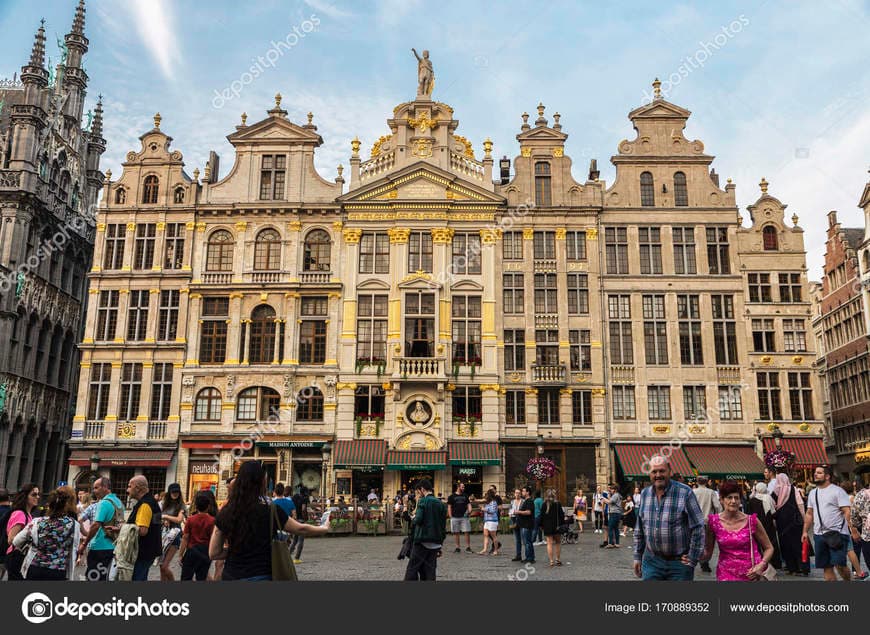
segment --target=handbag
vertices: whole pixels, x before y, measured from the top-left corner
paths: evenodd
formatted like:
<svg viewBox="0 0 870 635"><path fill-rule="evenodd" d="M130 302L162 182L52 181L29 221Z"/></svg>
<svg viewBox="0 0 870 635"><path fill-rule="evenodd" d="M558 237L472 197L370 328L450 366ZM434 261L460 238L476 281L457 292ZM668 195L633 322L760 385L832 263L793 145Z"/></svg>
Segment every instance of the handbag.
<svg viewBox="0 0 870 635"><path fill-rule="evenodd" d="M271 548L271 559L272 581L298 581L296 570L287 541L277 534L276 526L281 526L277 514L277 508L273 503L271 506L270 526Z"/></svg>
<svg viewBox="0 0 870 635"><path fill-rule="evenodd" d="M843 546L842 536L839 531L833 530L826 530L821 514L818 495L818 489L814 490L816 503L815 509L818 514L821 534L823 540L832 551L840 550Z"/></svg>
<svg viewBox="0 0 870 635"><path fill-rule="evenodd" d="M38 529L39 519L32 519L28 526L22 529L13 541L13 546L23 552L24 556L20 571L22 578L26 580L29 568L37 553L38 543Z"/></svg>
<svg viewBox="0 0 870 635"><path fill-rule="evenodd" d="M761 573L761 578L757 581L773 581L777 580L777 570L768 562L766 568ZM751 566L755 567L755 556L754 558L756 543L754 536L754 530L751 521L750 519L750 526L749 538L750 542Z"/></svg>
<svg viewBox="0 0 870 635"><path fill-rule="evenodd" d="M398 560L402 560L406 558L410 557L411 552L412 548L412 541L410 536L406 536L403 541L402 546L399 553L397 557Z"/></svg>

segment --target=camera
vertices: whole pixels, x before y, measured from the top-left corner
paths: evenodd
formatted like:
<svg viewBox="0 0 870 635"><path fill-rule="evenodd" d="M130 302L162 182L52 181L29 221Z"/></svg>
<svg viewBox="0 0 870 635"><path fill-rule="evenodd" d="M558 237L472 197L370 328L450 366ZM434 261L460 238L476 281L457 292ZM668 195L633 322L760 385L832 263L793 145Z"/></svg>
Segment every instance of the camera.
<svg viewBox="0 0 870 635"><path fill-rule="evenodd" d="M48 618L52 617L52 611L53 609L52 602L48 600L33 600L27 604L27 616L34 618Z"/></svg>

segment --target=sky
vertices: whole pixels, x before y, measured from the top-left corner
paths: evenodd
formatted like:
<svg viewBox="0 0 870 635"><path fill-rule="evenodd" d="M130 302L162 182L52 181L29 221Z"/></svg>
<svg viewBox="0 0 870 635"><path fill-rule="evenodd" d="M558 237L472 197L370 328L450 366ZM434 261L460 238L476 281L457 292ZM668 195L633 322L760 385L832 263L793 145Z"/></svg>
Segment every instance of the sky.
<svg viewBox="0 0 870 635"><path fill-rule="evenodd" d="M389 132L386 123L395 105L415 98L417 65L410 48L429 49L436 77L433 98L451 105L460 124L457 133L470 139L480 157L482 140L492 138L495 156L515 157L522 112L533 113L539 101L561 117L576 180L584 182L590 158L597 158L602 178L612 184L616 172L609 160L621 140L635 138L627 113L650 100L652 79L660 77L665 99L692 111L685 136L702 140L718 174L735 181L738 205L748 225L747 206L757 200L762 176L770 183L769 193L787 204L786 218L796 212L805 231L810 279L821 276L827 212L836 209L844 226L864 226L857 203L870 174L870 0L731 2L471 2L404 0L341 3L336 0L259 0L242 4L233 0L88 0L86 30L91 46L83 64L90 77L86 108L92 108L99 93L104 94L106 151L101 166L119 176L126 152L140 149L139 136L152 128L154 112L162 113L162 130L173 137L173 148L183 153L188 174L204 166L210 149L221 155L221 177L233 164L232 148L226 140L246 111L249 125L265 117L279 91L291 120L303 124L310 110L325 142L315 157L320 174L332 181L338 164L348 165L351 138L360 136L365 156L376 138ZM0 0L0 78L13 76L27 60L39 19L46 18L49 57L58 61L56 39L69 31L77 0Z"/></svg>

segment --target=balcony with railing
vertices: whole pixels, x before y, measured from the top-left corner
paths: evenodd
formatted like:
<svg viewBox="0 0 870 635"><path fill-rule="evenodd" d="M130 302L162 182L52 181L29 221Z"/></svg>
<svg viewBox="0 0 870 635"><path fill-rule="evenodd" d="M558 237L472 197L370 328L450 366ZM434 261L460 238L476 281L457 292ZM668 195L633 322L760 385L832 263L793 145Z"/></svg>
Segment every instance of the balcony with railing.
<svg viewBox="0 0 870 635"><path fill-rule="evenodd" d="M104 435L105 427L105 423L101 421L86 421L84 426L83 437L84 440L102 440Z"/></svg>
<svg viewBox="0 0 870 635"><path fill-rule="evenodd" d="M537 385L563 385L567 383L567 370L565 364L552 364L544 365L532 364L532 382Z"/></svg>
<svg viewBox="0 0 870 635"><path fill-rule="evenodd" d="M395 164L395 149L381 152L370 159L360 164L360 181L362 182L378 176L392 169Z"/></svg>
<svg viewBox="0 0 870 635"><path fill-rule="evenodd" d="M329 271L304 271L299 273L298 277L301 285L321 285L330 283L333 274Z"/></svg>
<svg viewBox="0 0 870 635"><path fill-rule="evenodd" d="M452 172L480 181L484 181L485 171L483 164L477 160L463 154L458 153L451 150L450 155L450 167Z"/></svg>
<svg viewBox="0 0 870 635"><path fill-rule="evenodd" d="M719 366L717 369L717 379L719 384L741 384L741 370L739 366Z"/></svg>
<svg viewBox="0 0 870 635"><path fill-rule="evenodd" d="M614 383L624 383L631 384L635 383L635 367L632 365L613 365L611 368L611 378Z"/></svg>
<svg viewBox="0 0 870 635"><path fill-rule="evenodd" d="M480 415L470 415L466 416L454 416L453 421L454 431L455 437L472 438L479 438L482 433L482 424Z"/></svg>
<svg viewBox="0 0 870 635"><path fill-rule="evenodd" d="M393 379L398 380L402 379L407 380L424 380L441 381L446 379L445 370L445 365L446 359L442 357L396 357L394 360L394 368Z"/></svg>
<svg viewBox="0 0 870 635"><path fill-rule="evenodd" d="M276 283L281 282L285 272L273 270L270 271L254 271L249 273L245 277L250 279L251 282L260 284L267 283Z"/></svg>
<svg viewBox="0 0 870 635"><path fill-rule="evenodd" d="M232 280L232 272L206 272L202 274L202 284L230 284Z"/></svg>
<svg viewBox="0 0 870 635"><path fill-rule="evenodd" d="M152 421L148 422L147 435L148 440L163 440L167 439L168 425L166 421Z"/></svg>
<svg viewBox="0 0 870 635"><path fill-rule="evenodd" d="M558 313L544 313L540 314L536 313L534 318L535 328L558 328L559 324L559 317Z"/></svg>
<svg viewBox="0 0 870 635"><path fill-rule="evenodd" d="M535 273L553 273L557 271L557 259L535 259L533 262L533 269Z"/></svg>
<svg viewBox="0 0 870 635"><path fill-rule="evenodd" d="M379 415L357 415L354 420L355 428L355 438L359 439L372 438L379 438L384 424L384 417L382 413Z"/></svg>

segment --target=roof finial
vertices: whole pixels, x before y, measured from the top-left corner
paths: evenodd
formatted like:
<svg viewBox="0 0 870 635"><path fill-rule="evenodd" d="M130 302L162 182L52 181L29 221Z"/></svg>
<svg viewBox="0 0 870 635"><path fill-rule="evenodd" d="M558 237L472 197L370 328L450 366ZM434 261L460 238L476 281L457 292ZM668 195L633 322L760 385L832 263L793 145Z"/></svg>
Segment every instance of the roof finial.
<svg viewBox="0 0 870 635"><path fill-rule="evenodd" d="M652 84L654 91L654 99L657 100L662 99L661 88L661 81L656 77Z"/></svg>
<svg viewBox="0 0 870 635"><path fill-rule="evenodd" d="M32 66L41 68L44 66L45 52L45 31L44 26L45 22L44 18L40 20L40 26L37 31L32 49L29 65Z"/></svg>
<svg viewBox="0 0 870 635"><path fill-rule="evenodd" d="M313 117L314 116L312 112L308 111L307 116L308 125L312 125Z"/></svg>
<svg viewBox="0 0 870 635"><path fill-rule="evenodd" d="M767 195L768 189L769 184L763 176L760 182L759 186L763 195Z"/></svg>
<svg viewBox="0 0 870 635"><path fill-rule="evenodd" d="M84 0L80 0L76 9L71 33L82 36L84 35L85 17L85 4Z"/></svg>
<svg viewBox="0 0 870 635"><path fill-rule="evenodd" d="M153 119L154 123L154 128L159 131L162 118L161 114L158 112L154 115Z"/></svg>
<svg viewBox="0 0 870 635"><path fill-rule="evenodd" d="M529 130L530 128L529 124L528 123L529 115L527 112L523 112L521 116L523 121L523 123L521 127L522 130Z"/></svg>
<svg viewBox="0 0 870 635"><path fill-rule="evenodd" d="M195 183L198 183L200 175L200 170L196 167L193 172L193 178Z"/></svg>
<svg viewBox="0 0 870 635"><path fill-rule="evenodd" d="M275 102L275 108L279 110L281 103L282 99L282 95L280 93L276 93L275 98L274 96Z"/></svg>
<svg viewBox="0 0 870 635"><path fill-rule="evenodd" d="M485 152L484 158L492 158L492 153L493 143L488 136L483 142L484 154Z"/></svg>
<svg viewBox="0 0 870 635"><path fill-rule="evenodd" d="M795 228L796 226L797 228L798 224L799 218L797 214L795 212L792 217L791 219Z"/></svg>
<svg viewBox="0 0 870 635"><path fill-rule="evenodd" d="M90 131L93 137L102 137L103 113L102 93L98 97L98 101L95 108L94 117Z"/></svg>
<svg viewBox="0 0 870 635"><path fill-rule="evenodd" d="M545 106L540 101L537 107L538 117L536 120L536 126L547 126L547 120L544 116Z"/></svg>
<svg viewBox="0 0 870 635"><path fill-rule="evenodd" d="M248 117L246 112L243 112L241 115L241 124L242 126L246 126L247 117Z"/></svg>
<svg viewBox="0 0 870 635"><path fill-rule="evenodd" d="M352 156L358 156L361 143L357 135L351 142L352 150Z"/></svg>
<svg viewBox="0 0 870 635"><path fill-rule="evenodd" d="M561 127L560 121L561 115L557 112L553 114L554 122L553 129L557 130L561 130L562 126Z"/></svg>

